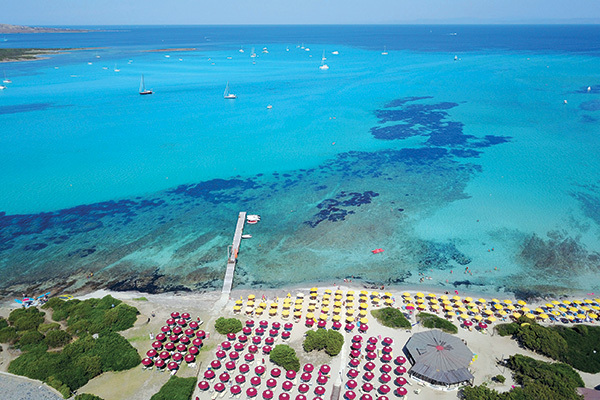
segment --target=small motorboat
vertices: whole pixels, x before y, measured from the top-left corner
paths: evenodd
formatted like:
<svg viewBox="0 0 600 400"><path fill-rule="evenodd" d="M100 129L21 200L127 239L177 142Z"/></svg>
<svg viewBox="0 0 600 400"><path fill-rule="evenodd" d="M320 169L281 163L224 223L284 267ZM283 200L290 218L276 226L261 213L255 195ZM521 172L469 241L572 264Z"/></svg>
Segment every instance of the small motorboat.
<svg viewBox="0 0 600 400"><path fill-rule="evenodd" d="M248 234L244 234L240 237L243 239L248 239L252 238L252 235Z"/></svg>
<svg viewBox="0 0 600 400"><path fill-rule="evenodd" d="M381 253L385 251L383 250L385 249L380 248L372 250L372 253L375 254Z"/></svg>
<svg viewBox="0 0 600 400"><path fill-rule="evenodd" d="M258 221L262 218L258 215L247 215L247 220L256 220Z"/></svg>

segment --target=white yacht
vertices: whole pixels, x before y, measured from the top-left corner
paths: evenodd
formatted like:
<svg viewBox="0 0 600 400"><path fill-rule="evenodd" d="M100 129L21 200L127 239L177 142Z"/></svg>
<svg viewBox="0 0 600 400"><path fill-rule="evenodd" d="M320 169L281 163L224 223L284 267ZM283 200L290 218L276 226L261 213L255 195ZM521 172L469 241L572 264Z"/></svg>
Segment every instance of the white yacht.
<svg viewBox="0 0 600 400"><path fill-rule="evenodd" d="M229 84L227 81L226 87L224 93L224 99L235 99L238 97L234 94L231 94L229 91Z"/></svg>
<svg viewBox="0 0 600 400"><path fill-rule="evenodd" d="M388 53L385 45L384 47L384 51L380 54L384 55L388 55Z"/></svg>

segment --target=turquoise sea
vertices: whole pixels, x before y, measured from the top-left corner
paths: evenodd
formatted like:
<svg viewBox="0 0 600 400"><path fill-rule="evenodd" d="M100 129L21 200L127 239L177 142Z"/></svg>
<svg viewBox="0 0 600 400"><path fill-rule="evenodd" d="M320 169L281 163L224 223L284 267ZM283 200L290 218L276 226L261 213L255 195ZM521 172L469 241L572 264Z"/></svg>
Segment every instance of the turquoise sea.
<svg viewBox="0 0 600 400"><path fill-rule="evenodd" d="M261 223L245 228L253 238L242 243L235 286L276 287L317 282L416 287L477 292L510 292L520 296L600 291L600 57L600 26L279 26L257 27L174 26L110 27L83 33L7 35L0 47L75 48L37 61L0 63L2 77L12 80L0 94L0 294L101 287L150 291L220 288L238 211L261 214ZM142 73L152 96L140 96L137 91ZM237 100L222 99L227 81ZM324 53L329 70L319 70Z"/></svg>

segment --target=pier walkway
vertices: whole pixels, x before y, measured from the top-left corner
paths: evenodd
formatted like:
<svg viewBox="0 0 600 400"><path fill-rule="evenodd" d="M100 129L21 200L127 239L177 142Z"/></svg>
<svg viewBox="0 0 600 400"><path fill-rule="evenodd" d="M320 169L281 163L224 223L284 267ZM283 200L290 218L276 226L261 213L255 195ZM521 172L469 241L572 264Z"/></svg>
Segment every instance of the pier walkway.
<svg viewBox="0 0 600 400"><path fill-rule="evenodd" d="M226 272L224 279L222 291L222 295L226 295L228 296L231 291L234 275L239 249L241 243L243 231L247 213L245 212L239 212L238 219L235 231L231 248L228 253L227 267Z"/></svg>

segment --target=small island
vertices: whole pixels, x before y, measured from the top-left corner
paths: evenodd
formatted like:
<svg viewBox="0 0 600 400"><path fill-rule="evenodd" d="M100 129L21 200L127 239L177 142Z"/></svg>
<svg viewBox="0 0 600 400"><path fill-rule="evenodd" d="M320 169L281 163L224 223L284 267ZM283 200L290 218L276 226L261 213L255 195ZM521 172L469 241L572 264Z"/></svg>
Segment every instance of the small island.
<svg viewBox="0 0 600 400"><path fill-rule="evenodd" d="M7 48L5 49L0 49L0 63L5 62L31 61L33 60L44 59L43 55L57 54L64 51L73 50L77 49L50 49L28 48Z"/></svg>
<svg viewBox="0 0 600 400"><path fill-rule="evenodd" d="M0 34L5 34L28 33L76 33L89 32L89 30L77 29L59 28L39 27L35 27L16 25L4 24L0 24Z"/></svg>

